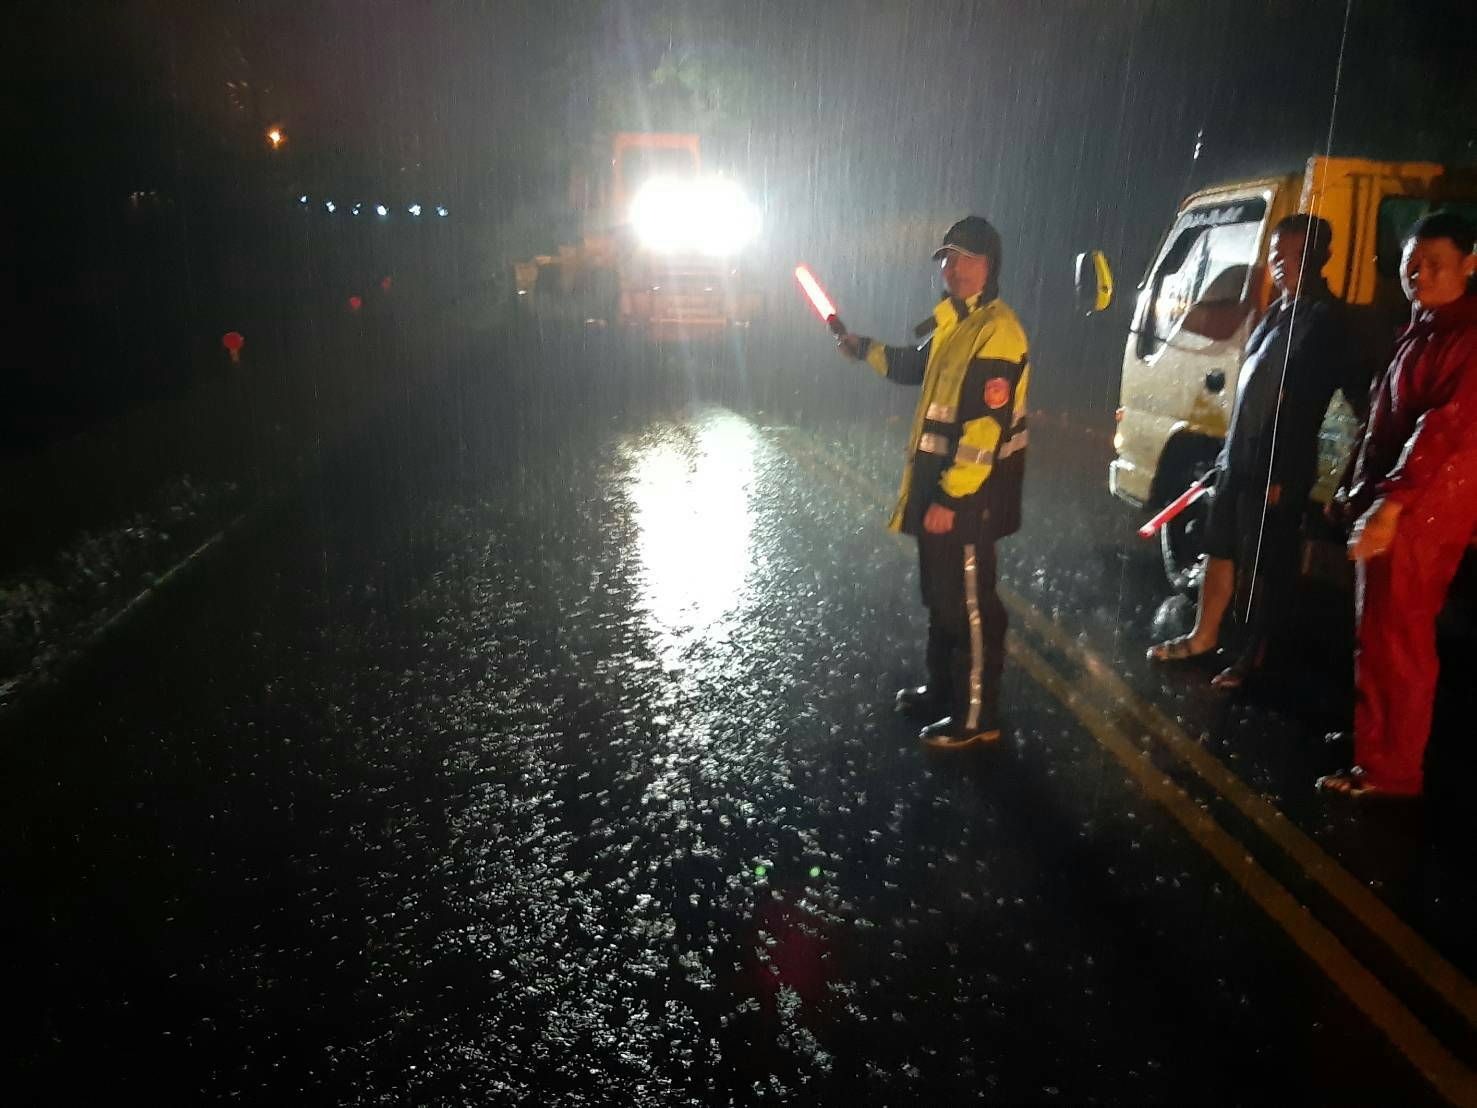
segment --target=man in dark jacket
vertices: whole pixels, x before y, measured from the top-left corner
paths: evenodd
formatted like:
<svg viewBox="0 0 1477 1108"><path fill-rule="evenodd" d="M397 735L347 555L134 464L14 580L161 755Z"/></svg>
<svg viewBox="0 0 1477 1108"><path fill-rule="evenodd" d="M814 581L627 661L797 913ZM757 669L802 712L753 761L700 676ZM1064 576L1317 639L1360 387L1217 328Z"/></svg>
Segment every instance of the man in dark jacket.
<svg viewBox="0 0 1477 1108"><path fill-rule="evenodd" d="M1437 212L1420 221L1405 242L1401 278L1413 310L1411 325L1400 335L1393 360L1374 390L1367 429L1342 498L1357 521L1350 542L1350 557L1357 562L1355 767L1318 779L1321 790L1354 797L1416 797L1423 792L1423 758L1430 731L1438 667L1435 622L1463 556L1477 531L1477 299L1468 288L1477 270L1473 227L1454 214Z"/></svg>
<svg viewBox="0 0 1477 1108"><path fill-rule="evenodd" d="M1212 680L1216 688L1237 688L1261 664L1277 615L1287 610L1300 569L1301 521L1317 472L1318 434L1334 392L1339 389L1361 414L1368 392L1370 356L1358 347L1349 307L1332 296L1321 274L1329 259L1332 231L1327 222L1315 216L1297 213L1282 220L1273 229L1269 251L1270 275L1281 294L1255 326L1246 344L1229 431L1217 462L1214 492L1205 532L1208 559L1195 626L1190 634L1155 645L1147 654L1152 662L1176 662L1210 655L1218 649L1223 619L1238 594L1247 606L1247 618L1237 659Z"/></svg>
<svg viewBox="0 0 1477 1108"><path fill-rule="evenodd" d="M1002 253L999 232L985 219L971 215L951 226L936 254L948 293L917 332L926 339L921 346L890 346L856 335L843 335L838 346L892 382L922 386L912 426L901 490L890 528L918 537L923 599L929 613L926 686L901 690L896 701L900 710L936 719L918 737L930 747L955 750L1000 737L999 701L1007 615L996 590L995 541L1019 529L1027 431L1026 397L1029 374L1026 337L1016 316L997 296Z"/></svg>

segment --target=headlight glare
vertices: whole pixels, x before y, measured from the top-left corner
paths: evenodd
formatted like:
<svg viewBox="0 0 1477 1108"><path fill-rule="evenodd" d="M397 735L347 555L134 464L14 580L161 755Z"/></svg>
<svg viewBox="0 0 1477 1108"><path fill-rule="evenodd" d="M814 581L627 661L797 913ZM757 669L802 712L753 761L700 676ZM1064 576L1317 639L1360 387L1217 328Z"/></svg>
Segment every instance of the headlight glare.
<svg viewBox="0 0 1477 1108"><path fill-rule="evenodd" d="M692 252L726 257L740 250L756 237L760 228L760 216L757 208L733 182L718 180L693 182L655 179L646 183L635 196L630 213L631 222L641 244L649 250L664 253Z"/></svg>

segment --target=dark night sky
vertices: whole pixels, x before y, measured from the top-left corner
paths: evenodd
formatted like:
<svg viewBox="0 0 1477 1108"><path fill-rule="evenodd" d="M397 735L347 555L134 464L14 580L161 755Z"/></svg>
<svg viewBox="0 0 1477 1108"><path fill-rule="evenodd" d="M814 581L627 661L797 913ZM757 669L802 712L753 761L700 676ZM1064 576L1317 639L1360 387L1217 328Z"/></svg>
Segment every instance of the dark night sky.
<svg viewBox="0 0 1477 1108"><path fill-rule="evenodd" d="M1000 223L1010 252L1005 291L1030 322L1054 315L1065 298L1069 254L1090 244L1107 247L1127 285L1135 281L1173 204L1189 189L1244 172L1293 168L1332 139L1334 152L1477 162L1477 79L1470 52L1477 35L1477 4L1325 0L1043 0L1039 2L799 3L794 0L438 3L145 0L121 4L23 4L12 17L4 119L21 173L10 176L16 211L55 195L99 198L137 187L174 188L224 150L259 154L261 121L279 119L291 135L291 168L305 186L365 181L390 190L433 184L468 217L468 233L492 236L519 206L558 191L562 164L614 111L637 123L646 79L666 51L726 70L728 109L704 126L710 152L735 170L763 202L775 259L805 256L832 274L840 296L885 329L914 316L930 275L913 261L953 215L972 208ZM246 81L253 93L235 114L227 107L226 80ZM1346 9L1350 16L1335 114L1334 95Z"/></svg>
<svg viewBox="0 0 1477 1108"><path fill-rule="evenodd" d="M1030 239L1050 227L1097 238L1138 267L1167 209L1189 188L1243 172L1290 168L1327 144L1346 5L1341 0L1162 3L1061 0L1037 3L693 3L574 4L570 3L234 5L220 10L263 80L292 108L305 145L332 131L347 147L450 176L491 212L510 190L542 187L536 169L573 141L587 141L604 87L624 81L633 88L669 44L732 57L754 79L744 118L727 121L727 137L751 186L766 194L771 224L808 246L861 224L979 208ZM1353 0L1333 131L1335 152L1477 160L1476 84L1467 51L1477 29L1472 6ZM1197 132L1203 131L1202 155L1192 161Z"/></svg>
<svg viewBox="0 0 1477 1108"><path fill-rule="evenodd" d="M85 117L111 105L106 131L126 130L141 159L165 153L180 121L208 130L217 123L223 80L245 76L258 91L257 111L286 121L300 157L336 148L367 163L418 162L436 173L477 178L490 171L515 178L545 151L588 139L600 86L648 71L667 44L730 55L755 82L747 116L749 170L805 204L928 211L969 198L1008 216L1040 219L1048 202L1061 215L1086 203L1121 217L1124 193L1163 208L1191 181L1295 163L1327 142L1344 0L1206 2L876 3L554 3L206 2L155 0L139 3L36 5L23 8L8 68L12 111L31 123L37 81L74 91L66 130L83 135L100 123ZM1451 158L1477 158L1470 45L1477 28L1472 6L1354 0L1333 142L1337 150ZM42 110L43 133L55 141L56 115ZM1203 157L1191 165L1196 132L1204 128ZM1440 112L1443 95L1466 103ZM135 141L153 131L162 142Z"/></svg>

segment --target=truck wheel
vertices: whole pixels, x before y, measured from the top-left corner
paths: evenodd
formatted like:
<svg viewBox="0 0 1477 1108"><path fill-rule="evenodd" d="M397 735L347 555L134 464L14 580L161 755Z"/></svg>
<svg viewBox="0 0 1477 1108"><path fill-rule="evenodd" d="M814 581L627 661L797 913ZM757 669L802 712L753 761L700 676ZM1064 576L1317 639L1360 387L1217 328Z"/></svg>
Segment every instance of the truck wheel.
<svg viewBox="0 0 1477 1108"><path fill-rule="evenodd" d="M1203 570L1201 559L1204 549L1204 528L1211 498L1202 497L1159 531L1162 561L1168 582L1173 589L1182 592L1194 592L1198 590ZM1181 477L1170 485L1176 494L1206 474L1214 464L1214 457L1197 458L1181 470Z"/></svg>
<svg viewBox="0 0 1477 1108"><path fill-rule="evenodd" d="M1197 592L1202 574L1201 557L1204 551L1203 533L1207 509L1206 498L1202 498L1160 529L1160 540L1162 560L1168 582L1174 590L1184 593Z"/></svg>

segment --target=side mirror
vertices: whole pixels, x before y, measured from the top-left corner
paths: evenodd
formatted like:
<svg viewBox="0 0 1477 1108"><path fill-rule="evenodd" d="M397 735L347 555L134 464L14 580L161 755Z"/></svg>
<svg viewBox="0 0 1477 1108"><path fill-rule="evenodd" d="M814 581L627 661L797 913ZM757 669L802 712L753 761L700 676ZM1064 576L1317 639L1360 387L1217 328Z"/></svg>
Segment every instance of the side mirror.
<svg viewBox="0 0 1477 1108"><path fill-rule="evenodd" d="M1086 253L1079 253L1075 260L1075 285L1077 304L1080 310L1086 315L1103 312L1111 305L1113 293L1113 278L1107 258L1101 250L1093 250Z"/></svg>

